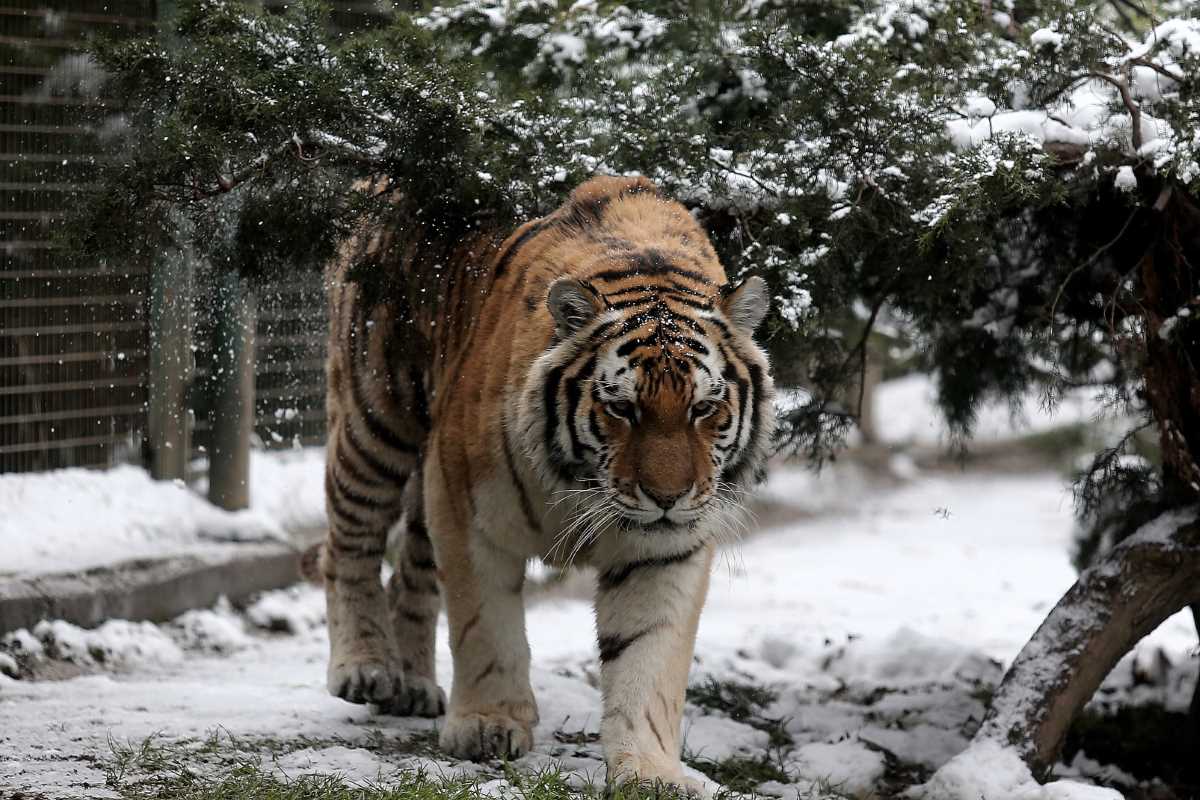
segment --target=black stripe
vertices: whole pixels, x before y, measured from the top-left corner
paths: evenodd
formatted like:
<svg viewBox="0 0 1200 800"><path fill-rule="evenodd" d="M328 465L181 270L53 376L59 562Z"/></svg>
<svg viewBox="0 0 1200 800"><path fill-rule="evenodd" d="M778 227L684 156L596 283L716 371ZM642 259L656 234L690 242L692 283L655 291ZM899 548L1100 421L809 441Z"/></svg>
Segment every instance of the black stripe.
<svg viewBox="0 0 1200 800"><path fill-rule="evenodd" d="M589 339L593 342L597 342L608 333L610 329L616 327L620 324L619 320L608 319L601 323L590 332Z"/></svg>
<svg viewBox="0 0 1200 800"><path fill-rule="evenodd" d="M350 425L356 420L363 422L367 434L375 441L393 450L414 456L419 452L416 444L402 439L400 435L383 422L372 409L362 392L354 366L355 360L351 359L350 379L353 398L358 413L351 418Z"/></svg>
<svg viewBox="0 0 1200 800"><path fill-rule="evenodd" d="M689 298L681 296L669 295L668 297L671 301L676 302L694 309L707 311L713 308L712 303L695 301Z"/></svg>
<svg viewBox="0 0 1200 800"><path fill-rule="evenodd" d="M436 581L426 574L413 575L409 570L416 570L411 564L401 561L397 568L404 586L408 592L418 594L431 594L438 592ZM418 572L427 573L428 569Z"/></svg>
<svg viewBox="0 0 1200 800"><path fill-rule="evenodd" d="M371 438L394 450L415 455L416 445L405 441L382 420L378 416L367 400L359 375L360 363L356 351L349 351L349 365L350 395L354 400L355 413L351 420L361 420ZM367 360L370 355L370 343L361 353ZM389 385L390 381L385 381L384 386ZM364 342L368 340L364 334Z"/></svg>
<svg viewBox="0 0 1200 800"><path fill-rule="evenodd" d="M610 303L610 307L615 308L627 307L637 302L644 302L650 298L669 299L697 307L696 302L692 298L708 301L709 295L683 285L674 281L668 281L668 286L648 285L637 285L603 293L604 298L609 301L628 295L641 294L643 297ZM704 302L700 307L711 308L710 302Z"/></svg>
<svg viewBox="0 0 1200 800"><path fill-rule="evenodd" d="M563 219L564 224L576 225L582 228L587 228L601 222L606 208L614 198L610 195L602 195L583 200L579 200L572 203L568 210L568 215Z"/></svg>
<svg viewBox="0 0 1200 800"><path fill-rule="evenodd" d="M515 255L528 240L540 232L554 221L550 218L543 218L535 221L523 232L516 239L498 258L492 276L493 281L501 277L506 271Z"/></svg>
<svg viewBox="0 0 1200 800"><path fill-rule="evenodd" d="M526 488L517 470L508 437L507 428L503 427L501 432L505 462L518 493L519 504L527 523L531 529L540 533L541 527L535 516Z"/></svg>
<svg viewBox="0 0 1200 800"><path fill-rule="evenodd" d="M341 518L345 524L341 526L334 526L335 531L340 535L345 535L354 538L360 538L366 534L377 535L377 531L366 521L344 507L339 499L333 495L327 493L326 501L328 510L331 514ZM355 530L362 531L363 535L356 536L351 532Z"/></svg>
<svg viewBox="0 0 1200 800"><path fill-rule="evenodd" d="M618 301L609 303L608 308L616 310L622 310L636 308L643 306L652 306L658 302L658 298L652 295L649 295L644 297Z"/></svg>
<svg viewBox="0 0 1200 800"><path fill-rule="evenodd" d="M429 544L429 536L427 528L422 518L415 516L407 522L407 535L418 540L422 543Z"/></svg>
<svg viewBox="0 0 1200 800"><path fill-rule="evenodd" d="M588 276L588 282L600 281L606 281L610 282L649 275L674 274L705 284L713 283L702 274L698 272L681 268L673 265L667 265L659 269L650 270L640 269L635 263L629 267L605 270Z"/></svg>
<svg viewBox="0 0 1200 800"><path fill-rule="evenodd" d="M684 314L674 316L675 321L682 323L701 336L709 337L709 333L698 321Z"/></svg>
<svg viewBox="0 0 1200 800"><path fill-rule="evenodd" d="M702 355L708 355L710 351L706 345L696 339L678 334L671 336L671 341L675 344L685 346Z"/></svg>
<svg viewBox="0 0 1200 800"><path fill-rule="evenodd" d="M714 316L705 319L705 321L717 327L722 334L727 338L731 338L731 331L727 324L722 320Z"/></svg>
<svg viewBox="0 0 1200 800"><path fill-rule="evenodd" d="M652 626L625 638L615 634L599 635L599 654L602 665L608 663L620 657L627 648L659 626Z"/></svg>
<svg viewBox="0 0 1200 800"><path fill-rule="evenodd" d="M739 409L736 432L733 440L736 447L741 441L741 436L746 420L746 405L749 392L749 384L736 370L734 356L741 360L740 355L732 346L726 347L724 343L718 341L717 345L720 354L726 363L722 375L726 382L727 386L736 386L738 394L737 400Z"/></svg>
<svg viewBox="0 0 1200 800"><path fill-rule="evenodd" d="M370 337L365 328L366 316L362 312L356 295L350 311L353 316L351 322L351 339L359 342L358 346L352 346L347 354L349 373L348 377L356 413L352 418L364 421L368 435L395 450L413 454L418 451L415 445L405 441L378 416L365 396L360 377L360 357L369 362L370 346ZM384 386L390 389L389 381L385 380Z"/></svg>
<svg viewBox="0 0 1200 800"><path fill-rule="evenodd" d="M429 618L423 614L402 608L398 608L395 613L401 618L413 624L422 625L429 623Z"/></svg>
<svg viewBox="0 0 1200 800"><path fill-rule="evenodd" d="M407 478L407 474L390 466L378 458L367 449L355 434L353 425L348 420L342 424L342 429L346 436L347 447L370 469L377 475L392 481L397 485L402 485Z"/></svg>
<svg viewBox="0 0 1200 800"><path fill-rule="evenodd" d="M581 440L576 429L576 416L579 404L582 398L582 384L594 372L597 359L596 352L592 352L588 359L580 369L572 376L568 378L565 384L567 398L566 421L572 450L572 457L575 462L580 462L582 458L582 449L587 446Z"/></svg>
<svg viewBox="0 0 1200 800"><path fill-rule="evenodd" d="M636 571L642 569L666 567L686 562L703 549L703 544L695 549L671 556L627 563L610 569L600 574L599 579L599 587L601 591L609 591L618 587L623 583Z"/></svg>
<svg viewBox="0 0 1200 800"><path fill-rule="evenodd" d="M383 488L389 484L378 479L366 475L349 459L344 457L340 449L334 462L338 468L344 470L349 478L357 484L373 489Z"/></svg>
<svg viewBox="0 0 1200 800"><path fill-rule="evenodd" d="M494 658L486 668L481 671L472 681L472 685L477 684L493 673L497 669L498 663Z"/></svg>
<svg viewBox="0 0 1200 800"><path fill-rule="evenodd" d="M327 483L326 488L327 493L332 494L330 484L336 489L339 499L343 499L358 507L371 511L387 511L390 507L389 503L380 501L365 495L355 489L345 484L332 466L326 472Z"/></svg>
<svg viewBox="0 0 1200 800"><path fill-rule="evenodd" d="M641 347L647 347L652 346L656 343L653 338L636 337L626 341L619 346L616 351L616 355L621 358L625 358Z"/></svg>
<svg viewBox="0 0 1200 800"><path fill-rule="evenodd" d="M547 452L547 456L551 464L555 469L560 479L568 480L572 478L571 472L566 467L566 460L557 440L557 430L559 423L557 400L558 389L565 371L567 364L560 364L548 372L543 389L543 408L545 417L544 442Z"/></svg>
<svg viewBox="0 0 1200 800"><path fill-rule="evenodd" d="M343 555L356 557L366 559L376 559L382 557L385 552L385 547L378 545L372 546L368 544L353 546L341 543L335 539L331 539L328 543L329 548L334 551L335 555L340 552Z"/></svg>
<svg viewBox="0 0 1200 800"><path fill-rule="evenodd" d="M710 297L710 295L679 283L675 281L668 281L671 293L678 293L706 299Z"/></svg>
<svg viewBox="0 0 1200 800"><path fill-rule="evenodd" d="M741 420L746 419L746 405L750 404L750 426L747 446L740 452L736 461L724 470L724 475L734 479L744 467L753 450L752 445L760 424L760 411L758 399L762 396L762 383L763 377L761 368L753 362L747 361L743 363L750 375L750 387L753 393L749 399L741 402L741 413L739 417L739 430L734 442L740 442Z"/></svg>

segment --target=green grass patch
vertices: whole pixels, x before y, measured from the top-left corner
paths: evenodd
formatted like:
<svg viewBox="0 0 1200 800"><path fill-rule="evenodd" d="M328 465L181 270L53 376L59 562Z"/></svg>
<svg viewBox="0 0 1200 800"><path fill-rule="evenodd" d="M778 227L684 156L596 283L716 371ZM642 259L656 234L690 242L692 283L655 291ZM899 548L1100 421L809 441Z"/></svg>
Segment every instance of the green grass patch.
<svg viewBox="0 0 1200 800"><path fill-rule="evenodd" d="M778 699L778 693L765 687L734 681L721 681L709 676L703 683L687 687L686 699L693 704L708 709L723 712L736 721L744 722L760 716L763 710Z"/></svg>
<svg viewBox="0 0 1200 800"><path fill-rule="evenodd" d="M732 792L746 794L752 793L760 784L770 781L788 782L789 778L775 761L765 756L745 757L735 756L718 761L699 758L686 760L688 764L724 786Z"/></svg>
<svg viewBox="0 0 1200 800"><path fill-rule="evenodd" d="M493 800L497 794L494 784L486 794L480 787L501 777L508 784L500 789L501 796L515 800L690 800L673 786L643 784L606 787L600 775L598 784L579 785L572 775L552 766L535 772L525 772L508 763L486 766L473 775L437 775L427 770L398 768L387 772L386 780L350 780L338 775L288 775L275 765L280 756L306 748L319 749L334 746L362 748L383 756L389 753L411 755L414 747L433 746L428 735L398 741L381 733L353 742L338 739L235 737L222 730L204 739L166 741L155 737L132 743L110 742L111 756L103 761L108 787L127 800L350 800ZM752 788L749 766L740 785ZM723 791L716 800L727 800L732 793ZM737 770L729 763L724 768L731 776Z"/></svg>
<svg viewBox="0 0 1200 800"><path fill-rule="evenodd" d="M732 719L768 733L770 747L776 750L786 750L794 744L793 738L786 730L784 719L765 716L765 709L778 699L778 692L762 686L730 680L721 681L709 676L704 682L687 688L686 697L689 702L702 708L723 713Z"/></svg>

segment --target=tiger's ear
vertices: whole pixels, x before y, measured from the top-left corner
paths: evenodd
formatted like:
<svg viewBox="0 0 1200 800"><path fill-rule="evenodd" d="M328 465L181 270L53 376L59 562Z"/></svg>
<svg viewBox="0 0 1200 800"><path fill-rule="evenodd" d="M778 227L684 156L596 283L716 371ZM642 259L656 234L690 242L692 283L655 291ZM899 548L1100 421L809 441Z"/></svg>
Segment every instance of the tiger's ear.
<svg viewBox="0 0 1200 800"><path fill-rule="evenodd" d="M587 284L572 278L558 278L549 288L547 299L547 306L556 323L556 331L560 338L574 334L588 324L603 308L603 302L596 291Z"/></svg>
<svg viewBox="0 0 1200 800"><path fill-rule="evenodd" d="M751 276L741 283L724 291L721 301L722 309L733 325L747 333L752 333L764 319L769 309L770 302L768 286L765 280L758 276Z"/></svg>

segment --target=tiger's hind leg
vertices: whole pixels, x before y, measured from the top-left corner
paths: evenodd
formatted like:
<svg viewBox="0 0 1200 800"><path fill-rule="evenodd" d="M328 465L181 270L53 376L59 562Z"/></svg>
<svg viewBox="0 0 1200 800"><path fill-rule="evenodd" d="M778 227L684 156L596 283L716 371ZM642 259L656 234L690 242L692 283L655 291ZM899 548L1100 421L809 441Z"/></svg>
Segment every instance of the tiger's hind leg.
<svg viewBox="0 0 1200 800"><path fill-rule="evenodd" d="M395 567L387 588L389 611L405 677L405 688L380 709L385 712L403 716L439 716L445 713L446 696L436 683L435 652L435 639L440 600L434 551L426 526L422 498L423 491L421 475L418 470L409 478L404 497L404 515L399 535L400 545L397 549Z"/></svg>
<svg viewBox="0 0 1200 800"><path fill-rule="evenodd" d="M401 656L389 618L381 577L381 566L388 530L400 515L404 480L415 464L405 469L396 463L388 464L366 450L344 415L332 416L326 471L326 502L330 525L320 563L325 587L330 646L327 682L329 693L353 703L386 703L403 691L404 683Z"/></svg>

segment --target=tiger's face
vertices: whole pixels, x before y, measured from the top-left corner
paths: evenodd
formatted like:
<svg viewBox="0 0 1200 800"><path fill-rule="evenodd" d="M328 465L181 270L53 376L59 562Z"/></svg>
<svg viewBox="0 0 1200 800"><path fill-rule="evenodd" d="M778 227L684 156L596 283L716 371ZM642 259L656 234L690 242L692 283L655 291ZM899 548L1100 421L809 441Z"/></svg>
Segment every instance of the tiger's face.
<svg viewBox="0 0 1200 800"><path fill-rule="evenodd" d="M752 333L767 311L766 283L753 277L735 289L683 304L651 291L644 301L628 308L589 284L562 278L551 286L547 303L556 324L556 340L532 368L526 398L526 444L547 477L568 492L574 491L595 515L624 530L678 532L693 529L736 499L738 491L761 473L774 423L773 390L765 354L753 341Z"/></svg>

